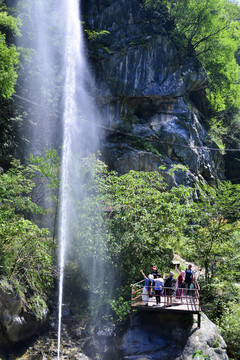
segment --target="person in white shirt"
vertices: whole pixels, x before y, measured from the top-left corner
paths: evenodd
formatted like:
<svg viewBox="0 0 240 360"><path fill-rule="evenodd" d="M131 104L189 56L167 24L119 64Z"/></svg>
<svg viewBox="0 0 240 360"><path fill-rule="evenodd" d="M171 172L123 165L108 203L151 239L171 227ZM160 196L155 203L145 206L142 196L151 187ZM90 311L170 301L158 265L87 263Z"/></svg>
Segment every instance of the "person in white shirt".
<svg viewBox="0 0 240 360"><path fill-rule="evenodd" d="M159 305L160 303L160 297L162 290L162 289L164 282L163 278L161 278L159 274L157 274L155 279L153 280L154 282L154 287L156 299L156 305Z"/></svg>

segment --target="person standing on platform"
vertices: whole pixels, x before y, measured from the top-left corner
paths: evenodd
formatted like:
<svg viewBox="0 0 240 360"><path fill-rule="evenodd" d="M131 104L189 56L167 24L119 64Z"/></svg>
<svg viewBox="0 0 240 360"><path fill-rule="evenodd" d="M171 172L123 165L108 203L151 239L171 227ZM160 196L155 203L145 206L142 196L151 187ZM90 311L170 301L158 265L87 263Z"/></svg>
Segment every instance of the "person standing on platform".
<svg viewBox="0 0 240 360"><path fill-rule="evenodd" d="M178 267L176 266L175 268L177 272L179 275L176 282L176 297L177 299L181 299L183 294L183 289L185 285L184 278L185 280L185 271L183 270L180 271Z"/></svg>
<svg viewBox="0 0 240 360"><path fill-rule="evenodd" d="M172 270L169 274L169 275L165 280L164 284L165 292L167 299L167 306L172 306L172 282L174 274L174 273Z"/></svg>
<svg viewBox="0 0 240 360"><path fill-rule="evenodd" d="M147 278L143 271L144 270L140 270L140 271L142 274L145 280L145 281L142 294L142 299L144 302L146 306L148 306L149 296L149 290L152 288L150 288L152 283L153 277L153 275L149 274Z"/></svg>
<svg viewBox="0 0 240 360"><path fill-rule="evenodd" d="M188 289L187 293L189 296L190 292L191 284L193 283L194 275L194 273L192 269L192 265L190 264L189 264L187 269L185 271L185 280L186 286Z"/></svg>
<svg viewBox="0 0 240 360"><path fill-rule="evenodd" d="M155 279L154 280L154 287L156 299L156 305L160 305L160 298L163 286L164 281L163 278L160 277L160 274L157 274Z"/></svg>
<svg viewBox="0 0 240 360"><path fill-rule="evenodd" d="M160 275L158 271L156 266L154 265L153 264L152 269L151 275L153 275L154 279L156 278L158 274Z"/></svg>
<svg viewBox="0 0 240 360"><path fill-rule="evenodd" d="M158 271L156 266L154 264L152 267L151 275L153 276L152 285L151 283L152 287L150 287L149 294L150 297L152 297L153 290L154 284L154 279L156 279L157 275L160 275Z"/></svg>

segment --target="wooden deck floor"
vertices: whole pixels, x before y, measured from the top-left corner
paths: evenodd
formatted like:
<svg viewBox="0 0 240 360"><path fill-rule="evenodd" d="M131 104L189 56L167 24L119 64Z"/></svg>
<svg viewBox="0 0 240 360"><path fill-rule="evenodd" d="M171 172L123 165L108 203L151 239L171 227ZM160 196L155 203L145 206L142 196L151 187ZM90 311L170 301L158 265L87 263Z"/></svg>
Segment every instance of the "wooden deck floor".
<svg viewBox="0 0 240 360"><path fill-rule="evenodd" d="M137 301L133 303L132 302L131 308L133 309L137 309L145 311L149 311L164 312L162 311L171 312L186 312L196 314L200 312L201 310L199 303L196 299L190 297L188 298L186 297L180 301L173 299L172 304L171 306L167 306L166 301L166 299L164 303L164 299L161 298L161 303L158 305L156 305L156 301L151 299L147 305L142 301Z"/></svg>

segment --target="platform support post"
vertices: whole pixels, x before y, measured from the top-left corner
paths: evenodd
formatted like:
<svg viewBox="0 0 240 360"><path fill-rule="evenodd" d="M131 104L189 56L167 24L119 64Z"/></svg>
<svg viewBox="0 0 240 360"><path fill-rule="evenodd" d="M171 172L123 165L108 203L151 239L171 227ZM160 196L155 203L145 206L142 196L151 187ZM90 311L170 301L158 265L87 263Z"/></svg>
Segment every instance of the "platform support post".
<svg viewBox="0 0 240 360"><path fill-rule="evenodd" d="M201 326L201 314L199 311L198 316L198 328L202 327Z"/></svg>
<svg viewBox="0 0 240 360"><path fill-rule="evenodd" d="M131 312L130 310L131 316L130 327L132 330L133 326L133 310L131 307Z"/></svg>

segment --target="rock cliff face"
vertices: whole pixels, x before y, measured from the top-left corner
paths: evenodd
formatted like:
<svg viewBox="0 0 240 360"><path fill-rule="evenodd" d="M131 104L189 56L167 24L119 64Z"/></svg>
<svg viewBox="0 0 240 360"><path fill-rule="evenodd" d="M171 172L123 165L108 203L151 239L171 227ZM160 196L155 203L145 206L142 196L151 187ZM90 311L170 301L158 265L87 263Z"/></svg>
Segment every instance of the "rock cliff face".
<svg viewBox="0 0 240 360"><path fill-rule="evenodd" d="M87 26L93 29L107 30L111 34L98 37L98 46L92 50L93 66L93 72L96 78L96 91L104 125L108 128L104 142L103 153L110 167L122 173L126 172L131 169L140 170L157 170L162 165L166 166L166 177L169 183L168 170L174 165L179 164L189 167L187 172L178 171L173 182L187 185L193 183L197 177L212 183L216 177L222 177L221 158L218 151L212 151L207 148L217 148L208 136L199 119L199 112L190 100L190 94L204 88L207 82L206 74L197 59L180 59L168 32L172 25L163 9L156 17L153 13L149 15L139 0L118 0L114 1L102 0L83 1L83 11Z"/></svg>

